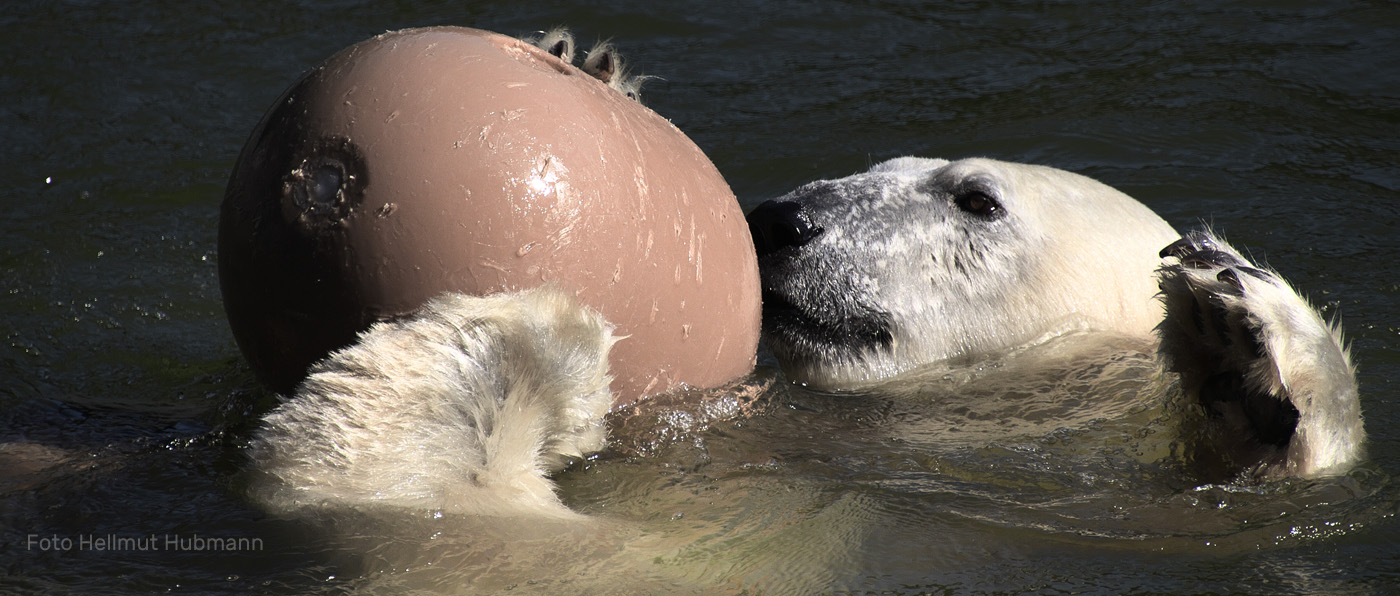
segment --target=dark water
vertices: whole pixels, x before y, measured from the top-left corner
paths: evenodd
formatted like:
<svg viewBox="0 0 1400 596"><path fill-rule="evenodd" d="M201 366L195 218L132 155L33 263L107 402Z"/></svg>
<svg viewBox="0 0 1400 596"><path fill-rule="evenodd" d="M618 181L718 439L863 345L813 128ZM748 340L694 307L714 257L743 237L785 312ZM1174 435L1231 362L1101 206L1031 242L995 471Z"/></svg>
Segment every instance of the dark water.
<svg viewBox="0 0 1400 596"><path fill-rule="evenodd" d="M0 593L72 593L595 592L1200 593L1400 593L1400 431L1400 308L1400 5L1368 2L854 3L824 2L596 3L202 3L10 2L0 13L0 201L0 336ZM1370 458L1346 477L1248 486L1197 486L1171 469L1170 412L1150 402L1162 389L1142 380L1146 363L1128 358L1094 372L1088 390L1011 367L930 372L926 380L876 395L835 397L790 391L766 368L750 384L771 383L751 420L685 431L684 416L668 418L679 439L654 442L655 425L623 426L617 451L559 477L568 503L600 520L588 526L517 527L410 512L390 519L333 512L313 521L270 517L241 496L238 424L247 404L267 399L239 358L221 312L214 259L217 208L232 161L261 113L298 74L344 46L388 29L439 24L468 25L517 35L568 23L585 39L610 36L642 72L664 77L644 91L645 102L685 131L713 158L747 208L813 178L842 176L895 155L986 156L1048 164L1097 177L1139 198L1180 228L1208 221L1278 269L1347 328L1359 368ZM223 552L177 542L195 537L249 539ZM108 535L129 540L98 549Z"/></svg>

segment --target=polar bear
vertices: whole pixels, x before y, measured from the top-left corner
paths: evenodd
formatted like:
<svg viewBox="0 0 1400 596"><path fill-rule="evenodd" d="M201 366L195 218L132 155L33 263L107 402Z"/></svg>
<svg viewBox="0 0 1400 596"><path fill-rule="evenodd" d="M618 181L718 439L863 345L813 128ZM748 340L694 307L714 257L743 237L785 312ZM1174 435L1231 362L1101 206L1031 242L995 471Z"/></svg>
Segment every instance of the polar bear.
<svg viewBox="0 0 1400 596"><path fill-rule="evenodd" d="M1104 184L1060 169L980 159L898 158L846 178L813 182L757 207L749 216L764 284L764 339L791 381L832 389L850 388L937 361L980 358L1076 330L1102 330L1156 339L1162 360L1209 417L1203 447L1232 474L1248 477L1311 476L1343 472L1360 458L1363 434L1355 377L1338 329L1330 325L1274 272L1255 266L1210 231L1179 234L1145 206ZM607 354L616 339L608 322L556 286L483 297L445 294L408 318L373 325L357 342L316 365L298 391L264 419L251 444L258 495L275 508L291 509L326 503L411 507L490 516L576 518L555 494L549 475L571 460L603 448L610 404Z"/></svg>
<svg viewBox="0 0 1400 596"><path fill-rule="evenodd" d="M948 160L907 157L885 161L858 175L813 182L757 207L748 217L759 257L764 303L763 338L791 380L823 388L843 388L891 376L926 363L999 352L1078 328L1158 337L1160 358L1208 414L1207 446L1227 469L1254 476L1315 475L1343 471L1360 457L1363 434L1355 374L1338 328L1329 324L1275 273L1254 265L1208 230L1180 235L1146 206L1093 179L1053 168L983 159Z"/></svg>
<svg viewBox="0 0 1400 596"><path fill-rule="evenodd" d="M1179 234L1148 208L1105 184L1052 168L979 159L955 161L907 157L880 163L861 175L813 182L760 206L749 215L763 288L763 337L791 381L838 390L890 377L930 362L980 358L1076 330L1103 330L1156 339L1164 364L1210 416L1204 448L1236 474L1312 476L1343 471L1360 457L1363 433L1354 372L1337 327L1330 326L1274 272L1257 267L1210 232ZM405 318L374 324L356 342L316 363L294 393L263 419L250 443L254 493L275 510L340 504L428 509L473 515L578 519L556 496L550 474L606 445L605 417L613 403L607 355L616 341L611 324L559 286L479 297L446 293ZM614 48L603 42L583 57L582 70L635 100L646 77L629 76ZM559 28L530 41L567 63L575 60L573 35Z"/></svg>

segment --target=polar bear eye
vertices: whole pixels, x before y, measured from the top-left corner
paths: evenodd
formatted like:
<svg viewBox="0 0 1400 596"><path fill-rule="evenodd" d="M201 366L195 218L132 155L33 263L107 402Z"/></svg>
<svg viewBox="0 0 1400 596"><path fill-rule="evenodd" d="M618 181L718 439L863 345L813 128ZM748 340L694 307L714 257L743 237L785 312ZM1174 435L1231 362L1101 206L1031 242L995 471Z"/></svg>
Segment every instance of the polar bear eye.
<svg viewBox="0 0 1400 596"><path fill-rule="evenodd" d="M999 203L994 199L982 191L968 191L958 194L954 199L954 203L963 211L984 219L994 219L1000 217L1003 211Z"/></svg>

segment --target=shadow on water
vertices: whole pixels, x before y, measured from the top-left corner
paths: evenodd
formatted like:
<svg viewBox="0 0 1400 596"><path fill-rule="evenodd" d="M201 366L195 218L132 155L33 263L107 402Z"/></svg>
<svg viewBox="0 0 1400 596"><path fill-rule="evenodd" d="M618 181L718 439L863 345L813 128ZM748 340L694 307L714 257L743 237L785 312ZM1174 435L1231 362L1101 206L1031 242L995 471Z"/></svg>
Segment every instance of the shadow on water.
<svg viewBox="0 0 1400 596"><path fill-rule="evenodd" d="M699 5L624 1L605 4L484 2L405 5L361 2L197 5L19 2L0 16L6 63L0 70L0 205L0 379L0 592L29 593L808 593L812 592L969 593L1385 593L1400 585L1396 471L1400 470L1399 331L1396 321L1400 134L1400 10L1387 3L1074 3L712 2ZM863 391L832 396L789 386L767 365L742 384L685 407L666 403L616 419L614 446L558 476L563 495L588 521L551 523L466 519L431 512L323 510L295 520L271 516L243 496L241 475L249 413L275 399L255 388L224 323L214 264L217 205L237 151L265 108L300 72L348 44L391 28L455 23L522 35L563 22L587 37L611 37L652 82L643 98L705 148L747 207L815 178L842 176L893 155L987 156L1048 164L1097 177L1142 200L1180 228L1208 220L1282 272L1330 316L1342 315L1359 365L1370 458L1344 477L1249 484L1195 483L1177 428L1184 411L1142 350L1126 345L1079 360L1065 342L1011 357L933 367Z"/></svg>

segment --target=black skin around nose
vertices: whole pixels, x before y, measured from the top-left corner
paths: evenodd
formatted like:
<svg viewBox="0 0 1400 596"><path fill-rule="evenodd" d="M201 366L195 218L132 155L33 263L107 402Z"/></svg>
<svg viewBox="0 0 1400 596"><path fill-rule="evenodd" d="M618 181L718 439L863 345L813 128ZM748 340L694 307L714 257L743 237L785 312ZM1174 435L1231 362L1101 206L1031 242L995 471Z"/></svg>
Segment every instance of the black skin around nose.
<svg viewBox="0 0 1400 596"><path fill-rule="evenodd" d="M770 200L763 203L748 214L747 220L759 259L787 247L799 247L809 242L822 232L822 228L814 225L799 203L793 202L779 202Z"/></svg>

